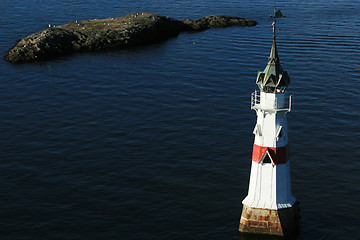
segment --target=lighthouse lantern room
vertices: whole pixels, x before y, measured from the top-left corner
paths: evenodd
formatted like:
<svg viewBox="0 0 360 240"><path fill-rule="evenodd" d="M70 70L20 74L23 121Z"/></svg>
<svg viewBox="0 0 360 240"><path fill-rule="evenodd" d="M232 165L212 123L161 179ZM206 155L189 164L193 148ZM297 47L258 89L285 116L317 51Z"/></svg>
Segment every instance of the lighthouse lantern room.
<svg viewBox="0 0 360 240"><path fill-rule="evenodd" d="M274 11L273 34L273 40L269 58L267 65L263 71L258 72L256 83L261 91L252 92L251 101L251 108L255 110L257 115L257 120L253 132L255 136L252 155L251 171L248 192L248 194L243 201L243 208L239 228L239 232L246 232L279 235L288 235L293 233L297 229L298 221L298 203L291 193L290 168L288 141L288 131L286 114L291 111L291 97L286 91L290 83L290 78L288 73L281 66L276 44L276 19L279 15L280 11Z"/></svg>

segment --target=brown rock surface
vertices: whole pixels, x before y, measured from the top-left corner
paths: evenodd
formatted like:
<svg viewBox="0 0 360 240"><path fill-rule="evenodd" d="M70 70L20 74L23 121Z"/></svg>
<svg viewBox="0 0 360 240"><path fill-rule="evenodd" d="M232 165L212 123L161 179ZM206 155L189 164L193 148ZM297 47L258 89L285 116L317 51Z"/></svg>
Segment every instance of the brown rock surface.
<svg viewBox="0 0 360 240"><path fill-rule="evenodd" d="M109 49L122 49L162 41L171 37L175 37L182 32L197 32L212 28L235 26L255 26L257 23L253 20L236 17L220 16L209 16L196 20L187 19L181 20L176 20L168 17L147 13L134 13L119 18L97 19L74 22L64 25L47 29L30 35L18 41L14 47L10 49L8 54L3 59L13 63L21 63L41 61L55 58L59 56L65 55L77 52L94 51Z"/></svg>

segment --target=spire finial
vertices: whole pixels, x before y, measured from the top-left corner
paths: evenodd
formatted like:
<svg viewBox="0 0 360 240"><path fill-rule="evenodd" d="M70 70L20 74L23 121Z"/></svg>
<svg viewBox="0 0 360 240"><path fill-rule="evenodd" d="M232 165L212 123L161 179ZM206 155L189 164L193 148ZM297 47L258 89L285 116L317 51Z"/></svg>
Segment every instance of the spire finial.
<svg viewBox="0 0 360 240"><path fill-rule="evenodd" d="M274 22L272 23L273 29L273 38L275 41L276 35L276 20L277 16L275 15L277 15L276 8L276 0L274 0L274 14L273 19L274 17Z"/></svg>
<svg viewBox="0 0 360 240"><path fill-rule="evenodd" d="M274 18L274 22L272 23L273 27L273 36L274 40L276 36L276 24L277 18L279 18L286 17L282 14L281 10L278 10L277 12L276 7L276 0L274 0L274 16L270 16L273 18Z"/></svg>
<svg viewBox="0 0 360 240"><path fill-rule="evenodd" d="M284 17L280 10L276 11L276 0L275 0L274 7L274 16L270 16L275 19L272 24L273 28L273 41L271 50L267 66L263 71L258 72L257 80L256 82L259 87L261 91L268 93L281 93L285 92L287 88L290 83L290 79L288 74L281 66L276 44L276 26L277 18Z"/></svg>
<svg viewBox="0 0 360 240"><path fill-rule="evenodd" d="M273 37L275 40L276 36L276 18L272 24L273 28Z"/></svg>

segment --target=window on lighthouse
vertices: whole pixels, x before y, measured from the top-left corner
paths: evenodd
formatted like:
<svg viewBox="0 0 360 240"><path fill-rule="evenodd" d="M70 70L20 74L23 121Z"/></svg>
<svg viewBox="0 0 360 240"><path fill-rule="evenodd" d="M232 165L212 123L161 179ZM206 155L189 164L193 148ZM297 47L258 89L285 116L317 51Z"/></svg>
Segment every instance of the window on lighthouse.
<svg viewBox="0 0 360 240"><path fill-rule="evenodd" d="M279 127L276 134L276 139L278 140L280 138L284 137L283 130L282 131L282 126L279 126Z"/></svg>
<svg viewBox="0 0 360 240"><path fill-rule="evenodd" d="M261 126L258 124L256 124L254 130L253 129L253 134L257 135L262 136Z"/></svg>
<svg viewBox="0 0 360 240"><path fill-rule="evenodd" d="M283 137L284 135L282 130L281 130L278 137Z"/></svg>
<svg viewBox="0 0 360 240"><path fill-rule="evenodd" d="M263 164L272 164L272 161L269 153L267 152L269 151L266 151L263 156L260 162Z"/></svg>
<svg viewBox="0 0 360 240"><path fill-rule="evenodd" d="M271 160L269 156L268 155L267 153L265 157L264 157L263 161L264 165L266 163L271 163Z"/></svg>

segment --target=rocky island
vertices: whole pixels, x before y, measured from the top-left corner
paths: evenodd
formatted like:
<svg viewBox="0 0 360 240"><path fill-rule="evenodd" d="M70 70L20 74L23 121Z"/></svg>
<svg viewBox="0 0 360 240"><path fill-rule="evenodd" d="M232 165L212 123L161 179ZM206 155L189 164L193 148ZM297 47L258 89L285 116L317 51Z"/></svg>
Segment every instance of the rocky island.
<svg viewBox="0 0 360 240"><path fill-rule="evenodd" d="M119 18L97 19L72 22L68 24L47 29L30 35L19 40L14 47L10 49L4 59L12 63L25 63L42 61L77 52L83 52L104 50L111 49L123 49L141 45L153 43L165 40L172 37L176 37L180 32L199 32L211 28L220 28L232 26L254 26L258 23L253 20L236 17L212 15L196 20L186 19L178 20L168 17L150 13L134 13Z"/></svg>

